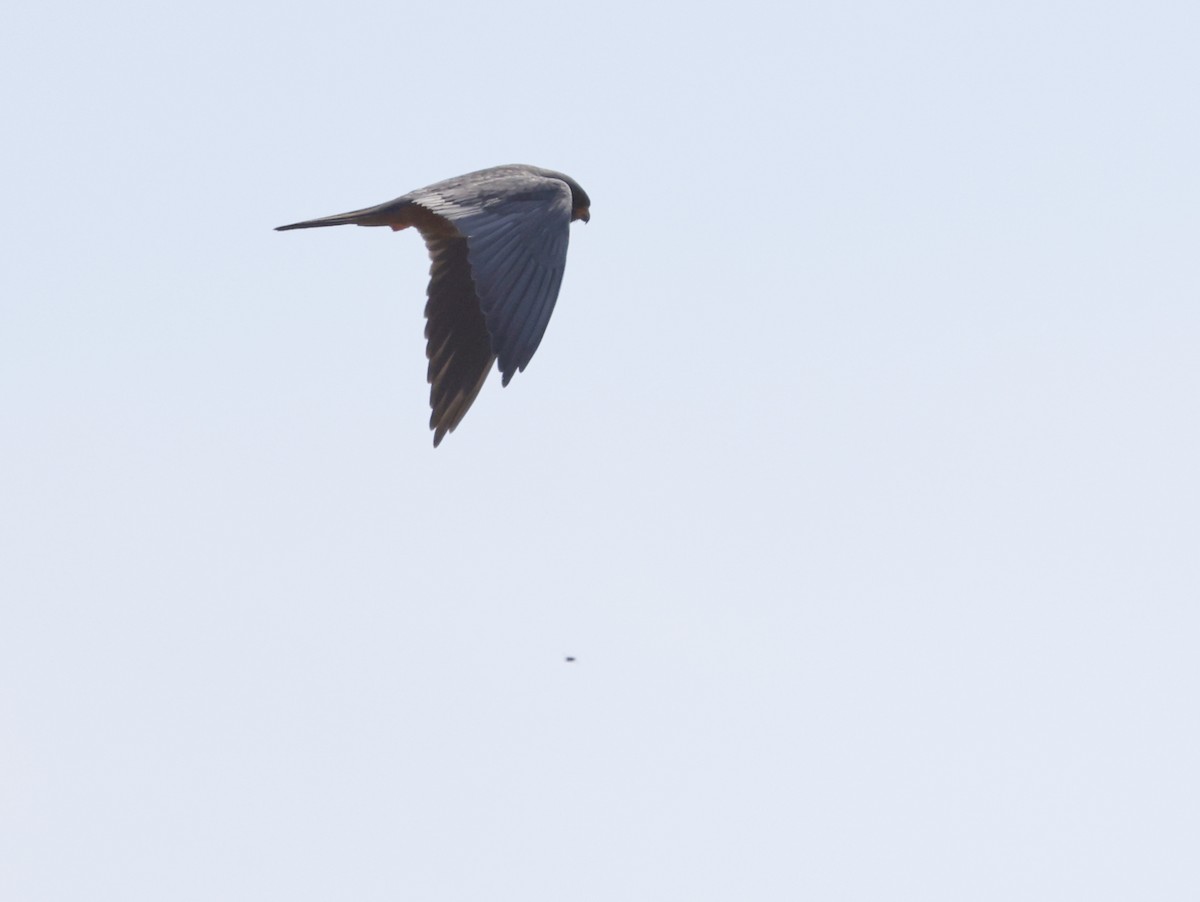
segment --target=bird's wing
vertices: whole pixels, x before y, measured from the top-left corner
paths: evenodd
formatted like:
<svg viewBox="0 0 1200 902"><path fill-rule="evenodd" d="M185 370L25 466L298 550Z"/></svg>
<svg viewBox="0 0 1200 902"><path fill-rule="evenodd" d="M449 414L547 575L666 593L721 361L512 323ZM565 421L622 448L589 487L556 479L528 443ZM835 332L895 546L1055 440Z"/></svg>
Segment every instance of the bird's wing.
<svg viewBox="0 0 1200 902"><path fill-rule="evenodd" d="M476 179L469 177L451 180L405 196L451 223L466 240L470 272L505 386L516 372L525 368L540 343L558 295L565 267L571 214L571 191L564 181L529 172L515 171Z"/></svg>
<svg viewBox="0 0 1200 902"><path fill-rule="evenodd" d="M468 259L467 239L450 234L447 230L440 235L427 232L424 237L432 260L425 313L431 413L430 428L434 430L434 446L438 445L446 433L454 430L477 396L495 360L486 324L477 299Z"/></svg>

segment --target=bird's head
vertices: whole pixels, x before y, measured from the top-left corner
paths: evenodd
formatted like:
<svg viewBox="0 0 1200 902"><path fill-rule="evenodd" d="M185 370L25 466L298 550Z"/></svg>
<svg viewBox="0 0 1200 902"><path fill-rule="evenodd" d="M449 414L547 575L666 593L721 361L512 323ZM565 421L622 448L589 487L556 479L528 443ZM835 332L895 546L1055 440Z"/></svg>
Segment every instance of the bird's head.
<svg viewBox="0 0 1200 902"><path fill-rule="evenodd" d="M581 220L587 223L590 219L590 199L588 195L580 185L572 179L564 178L572 192L572 212L571 221Z"/></svg>

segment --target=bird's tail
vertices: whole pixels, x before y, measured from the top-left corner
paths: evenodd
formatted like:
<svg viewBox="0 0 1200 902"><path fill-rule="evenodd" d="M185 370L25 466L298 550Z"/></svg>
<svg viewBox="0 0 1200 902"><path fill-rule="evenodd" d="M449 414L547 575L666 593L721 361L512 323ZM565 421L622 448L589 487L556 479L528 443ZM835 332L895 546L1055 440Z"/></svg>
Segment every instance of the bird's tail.
<svg viewBox="0 0 1200 902"><path fill-rule="evenodd" d="M276 231L324 227L351 224L363 226L390 226L401 229L407 225L403 215L407 207L411 206L410 202L398 200L372 207L326 217L304 221L276 227Z"/></svg>

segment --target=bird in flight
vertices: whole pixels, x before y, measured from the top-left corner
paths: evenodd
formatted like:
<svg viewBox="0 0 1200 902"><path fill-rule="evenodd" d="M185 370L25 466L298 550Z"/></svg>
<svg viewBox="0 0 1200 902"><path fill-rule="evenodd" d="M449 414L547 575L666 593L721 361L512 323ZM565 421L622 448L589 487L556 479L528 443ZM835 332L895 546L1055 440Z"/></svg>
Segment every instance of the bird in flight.
<svg viewBox="0 0 1200 902"><path fill-rule="evenodd" d="M277 231L341 225L386 226L396 230L415 227L424 239L432 261L425 310L431 419L435 447L462 421L496 361L505 387L516 372L524 370L540 343L558 295L566 263L570 222L590 219L590 198L580 185L565 174L529 165L505 165L473 172L430 185L374 207L277 227Z"/></svg>

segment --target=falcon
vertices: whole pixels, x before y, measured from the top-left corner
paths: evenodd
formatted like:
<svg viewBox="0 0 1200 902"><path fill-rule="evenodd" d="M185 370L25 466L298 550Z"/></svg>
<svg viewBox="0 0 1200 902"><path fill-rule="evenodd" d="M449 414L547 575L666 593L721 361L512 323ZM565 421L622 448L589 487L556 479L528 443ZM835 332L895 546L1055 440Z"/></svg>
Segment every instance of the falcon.
<svg viewBox="0 0 1200 902"><path fill-rule="evenodd" d="M582 187L566 174L530 165L503 165L448 179L376 206L337 215L280 226L277 231L342 225L385 226L396 231L414 226L423 237L432 261L425 310L433 446L455 429L470 408L496 362L506 387L516 372L524 370L539 345L557 299L565 267L571 221L590 219L590 199Z"/></svg>

